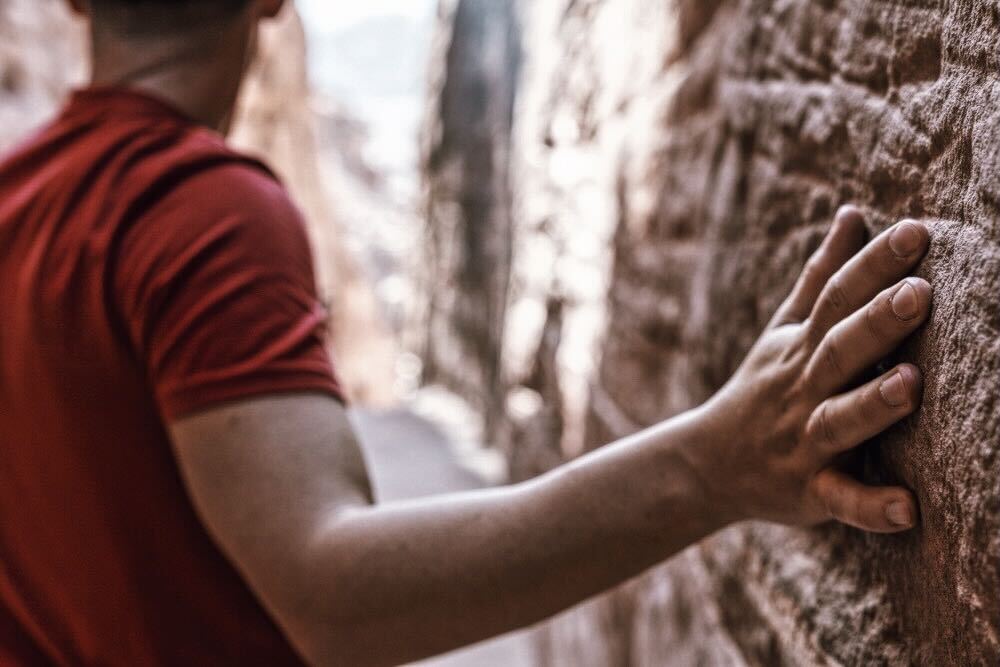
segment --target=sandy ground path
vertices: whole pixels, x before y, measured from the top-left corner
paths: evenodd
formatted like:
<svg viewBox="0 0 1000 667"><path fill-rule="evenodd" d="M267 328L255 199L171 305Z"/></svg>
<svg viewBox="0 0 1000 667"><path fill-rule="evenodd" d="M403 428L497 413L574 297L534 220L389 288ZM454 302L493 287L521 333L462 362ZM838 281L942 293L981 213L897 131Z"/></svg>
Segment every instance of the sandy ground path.
<svg viewBox="0 0 1000 667"><path fill-rule="evenodd" d="M352 415L371 469L377 496L381 501L411 498L447 492L481 488L486 485L482 479L458 463L443 431L432 423L406 410L379 412L356 410ZM438 658L420 663L420 667L532 667L534 663L532 646L527 633L517 633Z"/></svg>

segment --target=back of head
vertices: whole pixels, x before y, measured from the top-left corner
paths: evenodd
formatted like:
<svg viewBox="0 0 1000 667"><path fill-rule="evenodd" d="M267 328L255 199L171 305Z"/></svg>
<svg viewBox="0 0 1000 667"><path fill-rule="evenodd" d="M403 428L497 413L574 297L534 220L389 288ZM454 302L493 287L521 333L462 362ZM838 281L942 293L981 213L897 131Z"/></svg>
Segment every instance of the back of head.
<svg viewBox="0 0 1000 667"><path fill-rule="evenodd" d="M255 52L260 21L277 16L285 0L67 0L74 10L89 17L91 28L92 83L96 85L130 86L140 88L170 102L205 125L224 132L228 125L241 83Z"/></svg>
<svg viewBox="0 0 1000 667"><path fill-rule="evenodd" d="M89 0L90 12L95 27L112 33L119 37L149 38L175 36L188 32L204 32L236 16L254 0Z"/></svg>

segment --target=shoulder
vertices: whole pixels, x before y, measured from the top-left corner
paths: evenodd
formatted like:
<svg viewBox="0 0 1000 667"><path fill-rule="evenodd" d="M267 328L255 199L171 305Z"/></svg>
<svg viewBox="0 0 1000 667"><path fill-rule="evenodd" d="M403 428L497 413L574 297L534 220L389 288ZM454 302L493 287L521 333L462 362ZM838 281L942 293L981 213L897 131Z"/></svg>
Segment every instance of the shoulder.
<svg viewBox="0 0 1000 667"><path fill-rule="evenodd" d="M298 212L281 181L266 164L255 158L232 149L217 135L201 129L190 129L185 135L158 154L146 173L137 179L136 184L152 200L182 201L197 197L206 210L242 212L257 211L298 216Z"/></svg>
<svg viewBox="0 0 1000 667"><path fill-rule="evenodd" d="M254 270L293 275L312 271L311 251L302 217L285 188L268 168L258 161L233 151L213 138L195 136L188 140L182 150L172 155L162 154L153 179L147 174L137 200L144 203L125 215L125 231L118 248L119 269L127 276L152 276L173 271L182 266L194 268L216 266L220 275L225 271Z"/></svg>
<svg viewBox="0 0 1000 667"><path fill-rule="evenodd" d="M305 243L305 228L301 214L284 186L270 169L260 161L231 149L214 135L198 131L159 156L157 165L135 184L142 190L136 197L142 204L127 214L131 236L151 236L182 246L190 244L193 239L224 235L232 241L244 241L278 250L288 245Z"/></svg>
<svg viewBox="0 0 1000 667"><path fill-rule="evenodd" d="M225 219L237 220L261 233L272 231L293 231L301 226L301 214L283 185L262 163L237 154L223 153L187 166L175 173L164 190L160 210L150 210L154 217L158 212L184 210L183 218L200 227L213 224Z"/></svg>
<svg viewBox="0 0 1000 667"><path fill-rule="evenodd" d="M263 161L230 147L220 135L199 126L176 123L157 123L135 120L130 123L122 121L112 130L103 128L90 134L102 136L107 146L105 176L117 195L108 202L113 215L127 224L153 215L182 201L197 198L206 212L258 210L295 216L299 215L279 179Z"/></svg>

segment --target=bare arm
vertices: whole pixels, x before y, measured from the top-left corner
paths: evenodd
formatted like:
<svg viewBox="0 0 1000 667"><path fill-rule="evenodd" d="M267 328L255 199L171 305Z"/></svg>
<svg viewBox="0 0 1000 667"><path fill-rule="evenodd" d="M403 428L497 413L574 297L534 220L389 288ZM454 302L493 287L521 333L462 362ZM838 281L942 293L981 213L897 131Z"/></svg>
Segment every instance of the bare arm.
<svg viewBox="0 0 1000 667"><path fill-rule="evenodd" d="M677 446L700 438L695 419L676 420L612 446L540 479L518 486L370 507L361 486L357 450L341 406L321 395L256 400L194 418L174 427L177 442L200 442L185 449L183 468L195 502L211 530L300 649L318 664L395 664L438 653L532 623L623 580L724 525L726 518L709 512Z"/></svg>
<svg viewBox="0 0 1000 667"><path fill-rule="evenodd" d="M919 372L905 365L860 388L838 396L922 323L929 310L930 286L913 278L882 291L907 274L927 249L927 229L911 222L896 237L887 232L855 257L864 236L858 212L848 209L734 379L707 405L595 452L534 481L514 487L373 507L364 465L343 410L331 399L316 395L265 398L217 408L171 425L180 467L203 522L304 656L316 665L390 665L417 659L533 623L637 574L723 526L750 517L811 526L834 518L878 533L907 529L917 520L914 499L904 488L866 488L832 467L837 457L912 412L919 401ZM900 242L911 231L915 246L904 253Z"/></svg>

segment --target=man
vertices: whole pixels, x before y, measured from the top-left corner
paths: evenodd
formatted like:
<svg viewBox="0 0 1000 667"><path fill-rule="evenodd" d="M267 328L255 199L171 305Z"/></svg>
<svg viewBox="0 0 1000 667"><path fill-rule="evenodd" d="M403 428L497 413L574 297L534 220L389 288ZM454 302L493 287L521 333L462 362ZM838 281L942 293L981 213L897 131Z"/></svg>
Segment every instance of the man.
<svg viewBox="0 0 1000 667"><path fill-rule="evenodd" d="M909 275L929 247L928 229L913 220L898 224L864 247L864 222L857 208L841 208L829 235L734 378L707 405L602 449L529 483L507 488L380 506L376 505L321 337L324 315L315 297L309 252L298 213L264 165L230 151L222 141L261 20L279 12L281 0L70 0L74 9L89 16L93 37L93 87L75 94L60 117L0 165L0 654L4 665L391 665L435 654L538 621L644 571L725 525L753 518L809 527L834 519L878 534L907 530L917 523L916 500L903 488L865 486L837 469L843 454L915 411L921 391L920 371L904 363L859 386L863 376L924 322L930 308L931 286Z"/></svg>

